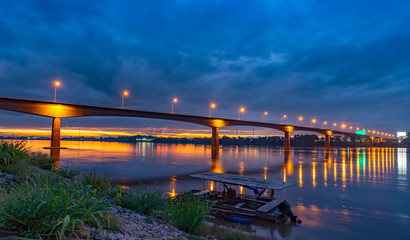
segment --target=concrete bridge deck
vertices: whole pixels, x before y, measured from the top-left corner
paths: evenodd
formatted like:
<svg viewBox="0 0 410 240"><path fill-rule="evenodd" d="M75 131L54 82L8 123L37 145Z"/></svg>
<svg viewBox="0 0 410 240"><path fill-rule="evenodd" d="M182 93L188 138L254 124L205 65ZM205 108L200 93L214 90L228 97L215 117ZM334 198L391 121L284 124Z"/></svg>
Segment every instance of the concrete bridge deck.
<svg viewBox="0 0 410 240"><path fill-rule="evenodd" d="M60 140L61 118L85 117L98 116L132 117L143 118L159 119L186 122L206 126L212 128L212 148L219 148L219 128L230 126L249 126L267 128L278 130L284 132L284 147L290 147L290 133L297 131L306 131L321 134L325 136L325 147L330 147L330 135L344 135L353 138L365 137L369 139L371 147L373 144L373 140L381 137L376 135L360 135L351 132L325 129L321 128L309 127L286 124L241 120L181 114L174 113L158 112L117 108L85 105L63 103L59 103L44 101L0 97L0 109L8 111L18 112L36 115L53 118L51 142L51 154L53 158L56 152L60 150Z"/></svg>

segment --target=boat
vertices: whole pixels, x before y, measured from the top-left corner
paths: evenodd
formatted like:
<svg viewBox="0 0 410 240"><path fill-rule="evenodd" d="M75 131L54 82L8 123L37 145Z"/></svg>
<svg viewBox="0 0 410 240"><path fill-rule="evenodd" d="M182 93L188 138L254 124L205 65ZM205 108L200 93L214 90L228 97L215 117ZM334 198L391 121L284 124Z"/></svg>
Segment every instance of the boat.
<svg viewBox="0 0 410 240"><path fill-rule="evenodd" d="M207 172L203 173L195 174L189 176L196 178L221 183L223 186L223 191L211 190L192 190L184 194L190 194L211 204L211 214L217 217L221 217L226 220L243 223L251 223L253 219L261 219L276 223L283 222L292 222L300 225L301 220L293 214L290 204L285 200L278 200L275 196L275 191L283 189L292 185L292 183L260 178L212 172ZM254 195L237 194L235 189L231 186L240 186L252 190ZM263 196L266 191L270 191L269 197Z"/></svg>

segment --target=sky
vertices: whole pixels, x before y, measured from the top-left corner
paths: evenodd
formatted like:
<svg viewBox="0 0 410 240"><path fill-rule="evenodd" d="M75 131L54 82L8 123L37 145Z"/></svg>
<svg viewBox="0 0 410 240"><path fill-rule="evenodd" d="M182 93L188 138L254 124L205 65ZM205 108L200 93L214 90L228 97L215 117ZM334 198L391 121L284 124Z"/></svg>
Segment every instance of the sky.
<svg viewBox="0 0 410 240"><path fill-rule="evenodd" d="M125 108L170 112L172 98L180 99L174 107L174 112L197 115L208 115L209 103L217 103L212 115L217 117L238 118L239 107L247 108L241 119L260 121L264 111L269 112L264 121L280 122L281 115L287 114L287 122L294 124L299 116L303 116L305 126L314 117L320 123L325 121L394 133L398 131L410 131L408 121L410 117L410 1L297 0L293 1L260 0L248 1L235 0L119 1L89 0L51 1L39 0L27 1L1 0L0 5L0 96L53 101L54 94L53 82L58 78L62 84L57 90L57 100L62 102L114 107L121 107L122 91L128 90L130 94L125 99ZM210 134L210 130L193 124L149 119L107 118L93 118L62 119L62 129L74 131L102 131L126 134L142 133L149 134ZM51 119L18 113L0 111L0 135L21 131L25 129L49 131ZM240 127L240 134L274 134L272 130ZM227 134L236 131L233 127L220 131Z"/></svg>

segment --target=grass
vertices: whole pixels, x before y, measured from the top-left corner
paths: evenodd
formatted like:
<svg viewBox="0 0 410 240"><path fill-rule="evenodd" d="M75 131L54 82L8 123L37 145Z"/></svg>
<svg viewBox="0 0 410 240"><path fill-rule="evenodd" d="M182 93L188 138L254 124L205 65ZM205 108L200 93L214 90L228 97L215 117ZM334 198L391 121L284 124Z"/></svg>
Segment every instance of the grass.
<svg viewBox="0 0 410 240"><path fill-rule="evenodd" d="M191 195L186 195L181 198L177 198L169 200L166 207L165 212L166 219L173 225L178 228L188 233L202 235L207 234L208 230L205 221L206 217L210 211L210 206L206 203L195 197Z"/></svg>
<svg viewBox="0 0 410 240"><path fill-rule="evenodd" d="M61 167L58 169L54 171L59 175L68 179L74 180L83 172L74 168L65 166L66 167Z"/></svg>
<svg viewBox="0 0 410 240"><path fill-rule="evenodd" d="M40 168L47 170L51 170L54 168L55 162L46 154L41 153L37 152L38 153L30 153L29 158L29 162L34 165Z"/></svg>
<svg viewBox="0 0 410 240"><path fill-rule="evenodd" d="M147 190L145 186L141 186L134 190L121 190L115 199L117 205L130 209L138 213L145 215L152 215L157 211L163 208L164 204L164 200L162 198L162 192L158 190L151 192Z"/></svg>
<svg viewBox="0 0 410 240"><path fill-rule="evenodd" d="M223 228L221 233L219 237L218 235L218 239L223 240L255 240L257 239L256 236L248 234L243 226L242 228L241 225L232 225L229 227L225 227Z"/></svg>
<svg viewBox="0 0 410 240"><path fill-rule="evenodd" d="M0 169L3 169L5 165L12 164L22 160L28 160L29 158L29 153L26 147L26 145L24 141L7 141L1 140L0 143Z"/></svg>
<svg viewBox="0 0 410 240"><path fill-rule="evenodd" d="M18 231L24 233L31 233L35 238L40 236L45 238L54 237L61 240L68 233L74 234L86 225L97 227L101 229L108 226L110 221L109 211L109 207L106 202L96 197L96 190L88 186L80 186L73 181L67 180L50 173L51 174L32 174L25 183L14 187L0 193L0 197L2 201L0 208L0 228Z"/></svg>
<svg viewBox="0 0 410 240"><path fill-rule="evenodd" d="M162 217L165 221L186 232L194 234L206 234L208 230L204 220L210 209L207 204L192 196L164 201L161 191L148 191L144 186L131 190L124 190L119 185L112 186L108 175L101 175L94 171L87 173L72 168L64 167L54 171L53 161L47 155L39 153L29 153L23 141L17 142L0 141L0 169L17 177L19 183L0 189L0 228L19 232L21 237L31 238L64 239L68 236L74 236L84 230L86 226L93 226L102 229L120 230L119 221L115 216L110 214L110 206L107 199L113 200L117 205L127 208L144 215Z"/></svg>

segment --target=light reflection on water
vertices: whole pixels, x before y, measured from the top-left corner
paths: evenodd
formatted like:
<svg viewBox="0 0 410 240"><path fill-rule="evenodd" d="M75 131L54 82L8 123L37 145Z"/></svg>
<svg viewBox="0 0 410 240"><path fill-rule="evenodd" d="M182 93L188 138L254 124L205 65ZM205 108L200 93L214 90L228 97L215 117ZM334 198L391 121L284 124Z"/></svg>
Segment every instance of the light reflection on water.
<svg viewBox="0 0 410 240"><path fill-rule="evenodd" d="M265 239L297 238L314 239L356 239L408 238L410 234L410 207L408 203L410 198L408 171L409 156L406 149L384 148L332 148L329 152L322 149L300 149L285 150L280 148L258 147L226 147L216 150L200 145L139 143L135 144L119 143L62 141L62 146L67 146L68 150L62 150L60 164L107 172L117 181L130 186L142 181L148 184L154 183L171 196L192 188L203 188L216 189L220 188L218 183L210 182L202 183L187 177L191 174L206 171L223 172L272 179L280 179L294 183L291 187L277 193L277 197L286 199L292 205L293 211L304 221L300 227L276 226L265 224L246 226L250 231ZM31 149L47 152L40 147L49 145L49 141L28 141ZM247 192L246 188L238 187L237 192Z"/></svg>

